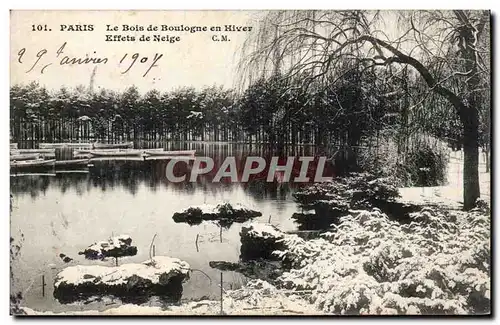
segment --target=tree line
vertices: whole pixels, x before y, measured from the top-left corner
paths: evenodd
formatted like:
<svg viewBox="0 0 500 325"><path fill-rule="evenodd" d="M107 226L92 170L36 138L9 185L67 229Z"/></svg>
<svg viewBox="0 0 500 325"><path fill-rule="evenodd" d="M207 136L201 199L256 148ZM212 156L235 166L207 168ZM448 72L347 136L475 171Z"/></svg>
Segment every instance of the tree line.
<svg viewBox="0 0 500 325"><path fill-rule="evenodd" d="M309 144L324 145L331 139L345 140L352 144L357 144L362 134L371 132L381 124L385 111L381 105L370 103L378 99L371 98L372 87L363 87L369 83L353 74L335 88L325 89L321 88L305 90L296 85L285 83L279 75L257 81L241 93L220 87L209 87L199 90L187 87L165 92L151 90L142 95L133 85L122 92L102 89L93 93L84 87L49 90L36 83L12 86L10 90L10 103L11 141L16 142L26 140L61 142L66 141L91 140L100 141L133 140L170 141L196 140L203 141L225 141L278 144ZM368 119L358 118L363 115L369 115Z"/></svg>
<svg viewBox="0 0 500 325"><path fill-rule="evenodd" d="M238 136L237 128L231 107L234 103L233 92L219 87L210 87L198 91L192 88L182 88L169 92L161 92L157 90L151 90L144 94L140 93L136 87L132 86L121 92L104 89L92 92L82 85L73 89L63 88L56 90L49 90L34 82L27 85L13 85L10 90L10 106L11 140L15 142L27 140L56 142L85 140L100 141L148 140L204 140L207 136L216 141L227 140Z"/></svg>
<svg viewBox="0 0 500 325"><path fill-rule="evenodd" d="M430 100L412 109L408 109L422 91L422 84L414 73L408 71L400 78L393 78L389 72L383 77L358 65L334 84L328 85L317 83L306 88L296 81L291 82L279 74L257 79L243 91L214 86L199 90L189 87L163 92L151 90L142 95L134 85L121 92L104 89L92 91L82 86L70 89L49 90L35 82L25 85L13 85L10 90L10 135L13 142L31 141L50 142L79 141L224 141L267 144L279 146L303 144L348 146L353 147L365 144L367 138L374 139L381 130L390 130L399 137L402 152L409 137L416 132L425 131L451 143L459 143L461 136L460 128L456 127L459 122L447 104Z"/></svg>

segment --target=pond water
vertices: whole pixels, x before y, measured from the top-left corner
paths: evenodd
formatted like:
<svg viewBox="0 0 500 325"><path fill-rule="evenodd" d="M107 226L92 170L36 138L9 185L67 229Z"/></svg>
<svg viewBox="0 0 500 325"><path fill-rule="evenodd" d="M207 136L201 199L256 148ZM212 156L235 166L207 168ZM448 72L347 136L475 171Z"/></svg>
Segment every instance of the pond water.
<svg viewBox="0 0 500 325"><path fill-rule="evenodd" d="M191 206L201 204L240 203L262 212L262 216L253 221L265 223L269 220L284 231L298 229L291 219L292 213L301 211L292 199L293 188L286 184L258 182L246 183L212 183L202 179L196 183L169 183L164 176L166 161L100 161L83 170L31 175L11 175L12 210L11 215L11 235L17 241L24 235L20 255L13 263L14 277L11 286L14 291L23 293L23 305L38 310L64 311L104 307L104 303L84 305L80 304L62 305L53 298L53 284L55 276L61 269L69 265L90 264L113 265L115 260L101 261L88 261L77 253L94 242L104 240L113 235L129 234L138 249L138 255L119 259L120 263L141 262L149 259L149 248L153 235L158 234L154 242L156 254L176 257L188 262L192 268L201 270L214 280L212 284L202 272L193 272L189 281L184 284L183 299L218 298L221 289L215 284L220 277L220 271L211 268L208 263L212 260L237 262L239 256L241 224L234 224L228 229L223 230L221 243L217 224L208 223L192 226L172 221L173 214ZM257 154L245 148L204 148L197 148L197 154L219 158L229 155ZM246 282L245 277L233 272L224 272L224 285L225 289L238 288ZM73 258L73 262L66 264L58 257L61 253ZM44 297L42 295L42 275L44 275L46 284ZM199 252L194 243L198 234Z"/></svg>

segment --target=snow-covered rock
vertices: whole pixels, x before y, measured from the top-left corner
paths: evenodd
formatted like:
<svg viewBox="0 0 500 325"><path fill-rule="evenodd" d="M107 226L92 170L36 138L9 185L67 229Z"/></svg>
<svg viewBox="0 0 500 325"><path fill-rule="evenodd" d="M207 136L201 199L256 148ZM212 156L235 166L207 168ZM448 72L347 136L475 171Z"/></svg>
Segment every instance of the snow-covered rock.
<svg viewBox="0 0 500 325"><path fill-rule="evenodd" d="M278 240L283 238L284 234L274 226L270 224L258 223L253 223L248 226L244 226L242 229L242 233L246 233L246 235L254 238Z"/></svg>
<svg viewBox="0 0 500 325"><path fill-rule="evenodd" d="M165 256L157 256L150 260L140 263L131 263L113 267L97 265L79 265L66 268L57 274L54 285L54 295L61 303L67 303L87 298L94 295L113 295L119 297L128 297L158 295L167 296L176 302L182 295L182 282L189 277L190 267L188 263L179 259Z"/></svg>
<svg viewBox="0 0 500 325"><path fill-rule="evenodd" d="M285 245L280 241L284 238L285 234L279 230L274 226L270 224L256 223L252 223L242 227L240 234L241 246L241 253L240 257L242 260L263 259L276 259L271 253L276 250L283 250Z"/></svg>
<svg viewBox="0 0 500 325"><path fill-rule="evenodd" d="M131 245L132 241L131 237L127 235L119 235L121 236L112 237L107 241L103 241L95 243L91 245L83 251L78 253L80 255L84 255L86 259L96 260L97 259L103 259L107 257L114 257L133 256L137 254L137 247Z"/></svg>
<svg viewBox="0 0 500 325"><path fill-rule="evenodd" d="M195 225L199 224L203 221L217 221L222 226L230 226L233 222L242 223L248 221L248 220L262 215L260 211L253 210L240 204L233 204L226 203L217 205L205 204L197 206L193 206L183 211L174 213L173 218L175 222L179 223L183 222L191 225Z"/></svg>
<svg viewBox="0 0 500 325"><path fill-rule="evenodd" d="M297 215L297 220L303 230L310 226L311 230L328 228L331 223L339 223L339 219L343 216L347 215L349 209L368 209L374 207L381 208L385 213L398 215L401 212L405 213L414 208L395 204L395 200L399 194L393 179L389 178L383 178L367 173L353 173L346 177L340 177L330 182L317 183L299 190L293 194L296 201L304 211L309 211L314 210L316 215L311 214L307 215Z"/></svg>

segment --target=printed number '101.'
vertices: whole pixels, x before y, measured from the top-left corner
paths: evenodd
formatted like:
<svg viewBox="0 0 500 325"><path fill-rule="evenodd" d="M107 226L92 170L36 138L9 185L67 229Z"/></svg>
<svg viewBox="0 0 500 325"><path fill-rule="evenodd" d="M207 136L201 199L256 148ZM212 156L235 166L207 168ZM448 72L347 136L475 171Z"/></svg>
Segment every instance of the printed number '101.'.
<svg viewBox="0 0 500 325"><path fill-rule="evenodd" d="M48 31L48 29L47 25L32 25L32 31Z"/></svg>

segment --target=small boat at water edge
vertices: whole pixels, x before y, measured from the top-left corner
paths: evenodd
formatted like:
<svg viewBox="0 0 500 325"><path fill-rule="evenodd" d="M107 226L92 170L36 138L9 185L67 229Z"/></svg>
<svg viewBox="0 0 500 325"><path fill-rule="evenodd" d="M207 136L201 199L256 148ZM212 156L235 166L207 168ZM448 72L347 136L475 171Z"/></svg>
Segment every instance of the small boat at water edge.
<svg viewBox="0 0 500 325"><path fill-rule="evenodd" d="M144 161L144 157L140 156L111 156L105 157L107 156L103 156L101 157L94 157L90 159L88 166L93 166L93 162L110 161Z"/></svg>
<svg viewBox="0 0 500 325"><path fill-rule="evenodd" d="M56 174L88 174L89 172L89 170L87 169L72 169L70 170L56 170Z"/></svg>
<svg viewBox="0 0 500 325"><path fill-rule="evenodd" d="M10 174L10 177L15 177L32 176L56 176L56 173L39 173L25 172L17 173L17 172L13 174Z"/></svg>
<svg viewBox="0 0 500 325"><path fill-rule="evenodd" d="M36 155L40 156L46 159L51 159L55 158L55 149L13 149L9 151L12 158L12 156L30 155L33 157ZM27 160L25 159L15 159L18 160ZM31 159L35 159L37 158L33 158Z"/></svg>
<svg viewBox="0 0 500 325"><path fill-rule="evenodd" d="M54 167L54 165L56 160L55 159L45 160L41 159L37 159L35 160L11 161L10 163L10 167L15 169L26 168L49 167Z"/></svg>
<svg viewBox="0 0 500 325"><path fill-rule="evenodd" d="M196 152L196 150L185 150L169 151L161 150L148 149L144 150L144 153L151 156L195 156Z"/></svg>
<svg viewBox="0 0 500 325"><path fill-rule="evenodd" d="M33 154L11 154L10 156L10 160L13 161L13 160L17 161L30 160L34 160L42 158L40 154L35 153Z"/></svg>
<svg viewBox="0 0 500 325"><path fill-rule="evenodd" d="M70 160L60 160L55 162L55 166L57 167L60 166L66 166L64 167L71 166L79 166L79 167L83 166L87 166L87 165L90 160L91 159L74 159Z"/></svg>
<svg viewBox="0 0 500 325"><path fill-rule="evenodd" d="M138 157L142 156L143 151L139 150L134 150L127 149L123 150L93 150L89 151L89 154L93 157L91 158L98 157Z"/></svg>
<svg viewBox="0 0 500 325"><path fill-rule="evenodd" d="M41 154L55 154L55 149L13 149L9 151L12 154L32 154L36 153Z"/></svg>
<svg viewBox="0 0 500 325"><path fill-rule="evenodd" d="M80 153L76 154L76 152L73 156L73 158L78 160L81 159L88 159L92 158L92 155L89 153Z"/></svg>
<svg viewBox="0 0 500 325"><path fill-rule="evenodd" d="M91 143L40 143L39 146L40 149L50 149L63 148L84 149L92 149L93 147Z"/></svg>
<svg viewBox="0 0 500 325"><path fill-rule="evenodd" d="M196 159L194 156L158 156L154 155L152 156L146 156L145 155L144 160L148 161L155 160L171 160L192 161Z"/></svg>
<svg viewBox="0 0 500 325"><path fill-rule="evenodd" d="M74 150L73 153L73 157L78 157L82 158L89 157L91 156L90 152L94 150Z"/></svg>
<svg viewBox="0 0 500 325"><path fill-rule="evenodd" d="M163 148L146 148L142 149L145 153L147 151L155 153L153 152L165 152L165 149Z"/></svg>
<svg viewBox="0 0 500 325"><path fill-rule="evenodd" d="M103 143L94 143L93 145L93 149L132 149L133 147L133 142L126 142L124 143L107 144Z"/></svg>

